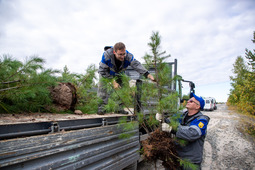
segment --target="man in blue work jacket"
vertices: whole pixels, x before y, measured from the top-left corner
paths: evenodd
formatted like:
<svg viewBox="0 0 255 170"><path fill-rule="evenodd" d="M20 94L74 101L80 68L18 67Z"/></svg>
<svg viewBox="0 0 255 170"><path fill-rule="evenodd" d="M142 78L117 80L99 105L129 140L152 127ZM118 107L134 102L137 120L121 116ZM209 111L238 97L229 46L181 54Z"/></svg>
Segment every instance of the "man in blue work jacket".
<svg viewBox="0 0 255 170"><path fill-rule="evenodd" d="M210 118L207 116L202 114L201 111L204 107L205 103L204 99L201 97L196 96L193 92L190 96L191 97L187 102L186 109L187 107L187 111L183 113L182 117L181 117L179 126L178 127L176 132L172 132L172 127L168 125L170 124L164 123L162 123L162 131L165 131L171 133L176 133L176 137L180 139L186 140L188 142L184 146L180 145L177 144L177 152L179 156L183 159L187 159L188 160L192 163L196 165L197 165L198 169L201 169L201 166L203 154L203 148L207 130L207 126L209 122ZM157 116L156 114L156 118L157 120ZM183 166L182 169L184 169Z"/></svg>
<svg viewBox="0 0 255 170"><path fill-rule="evenodd" d="M99 75L99 79L104 78L112 79L113 88L116 89L120 88L122 83L121 78L118 76L125 73L124 72L127 68L129 65L135 70L142 75L154 81L154 77L150 74L149 74L148 70L144 68L140 62L134 58L133 54L126 50L124 43L120 42L119 42L114 45L114 47L106 47L102 57L101 63L100 61L99 65L99 69L98 71ZM99 103L98 110L97 114L102 115L106 113L106 111L104 107L108 102L109 94L106 89L105 85L103 81L99 81L98 92L98 97L102 99L103 100ZM120 108L115 112L123 114L127 114L127 112L125 112L121 105ZM117 77L117 79L116 80L113 78Z"/></svg>

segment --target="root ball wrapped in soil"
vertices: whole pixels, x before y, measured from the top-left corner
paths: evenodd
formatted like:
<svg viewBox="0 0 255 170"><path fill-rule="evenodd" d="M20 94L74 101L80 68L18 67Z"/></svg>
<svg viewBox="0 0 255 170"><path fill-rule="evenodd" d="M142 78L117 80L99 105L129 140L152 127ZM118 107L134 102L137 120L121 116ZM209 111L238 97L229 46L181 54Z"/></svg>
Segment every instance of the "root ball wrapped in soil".
<svg viewBox="0 0 255 170"><path fill-rule="evenodd" d="M180 166L179 161L176 150L176 147L174 143L176 141L171 137L170 133L164 132L158 129L157 129L150 135L146 141L145 139L142 143L143 147L143 153L145 160L151 162L155 162L158 160L163 160L162 165L167 168L172 169L176 169Z"/></svg>
<svg viewBox="0 0 255 170"><path fill-rule="evenodd" d="M56 109L59 111L63 111L70 110L74 111L75 106L77 101L77 98L76 89L74 85L70 83L59 83L57 86L50 89L51 95L52 100L55 105L55 109Z"/></svg>

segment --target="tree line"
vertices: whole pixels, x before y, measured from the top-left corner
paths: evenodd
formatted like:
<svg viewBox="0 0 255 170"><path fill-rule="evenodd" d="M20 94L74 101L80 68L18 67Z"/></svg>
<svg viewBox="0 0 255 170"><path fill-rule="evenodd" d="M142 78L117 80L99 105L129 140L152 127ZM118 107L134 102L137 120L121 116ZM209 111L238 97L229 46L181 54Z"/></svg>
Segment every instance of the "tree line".
<svg viewBox="0 0 255 170"><path fill-rule="evenodd" d="M245 58L241 57L243 56L238 56L233 65L233 70L234 75L230 76L231 84L232 88L231 88L228 100L228 104L234 106L241 112L247 114L255 115L255 49L251 50L250 50L246 48L245 51ZM255 30L253 34L253 38L252 42L255 43Z"/></svg>

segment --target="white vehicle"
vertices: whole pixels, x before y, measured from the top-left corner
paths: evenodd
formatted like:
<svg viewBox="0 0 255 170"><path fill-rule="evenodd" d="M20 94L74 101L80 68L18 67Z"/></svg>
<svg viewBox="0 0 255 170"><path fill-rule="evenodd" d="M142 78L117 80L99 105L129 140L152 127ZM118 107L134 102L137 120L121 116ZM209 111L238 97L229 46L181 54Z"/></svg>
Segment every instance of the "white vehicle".
<svg viewBox="0 0 255 170"><path fill-rule="evenodd" d="M217 108L216 102L215 98L211 97L210 97L213 101L213 109L216 110Z"/></svg>
<svg viewBox="0 0 255 170"><path fill-rule="evenodd" d="M204 98L205 102L204 110L207 111L205 110L213 111L214 109L214 100L211 98Z"/></svg>

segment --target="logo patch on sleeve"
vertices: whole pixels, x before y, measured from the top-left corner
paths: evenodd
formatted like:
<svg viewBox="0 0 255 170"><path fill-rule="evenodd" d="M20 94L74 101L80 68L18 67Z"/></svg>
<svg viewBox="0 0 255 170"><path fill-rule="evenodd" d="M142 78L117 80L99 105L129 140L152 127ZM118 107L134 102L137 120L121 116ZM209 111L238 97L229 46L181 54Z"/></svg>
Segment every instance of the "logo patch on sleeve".
<svg viewBox="0 0 255 170"><path fill-rule="evenodd" d="M204 124L201 122L198 124L199 128L203 128Z"/></svg>

